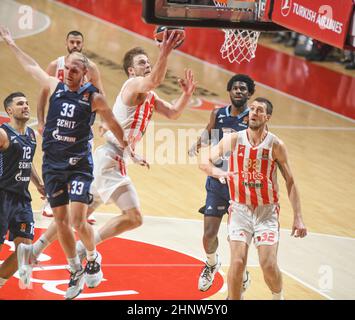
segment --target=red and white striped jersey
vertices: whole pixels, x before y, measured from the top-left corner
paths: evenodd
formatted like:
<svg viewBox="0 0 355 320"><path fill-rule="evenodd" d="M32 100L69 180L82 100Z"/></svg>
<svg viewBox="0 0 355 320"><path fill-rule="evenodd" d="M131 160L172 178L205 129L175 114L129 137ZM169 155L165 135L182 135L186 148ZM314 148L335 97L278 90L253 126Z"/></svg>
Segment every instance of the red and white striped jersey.
<svg viewBox="0 0 355 320"><path fill-rule="evenodd" d="M279 199L278 193L277 174L277 165L272 156L272 150L274 141L276 137L272 133L268 132L264 140L257 146L252 146L248 140L247 129L238 133L236 148L231 154L229 160L229 171L238 173L236 176L230 177L228 182L231 200L235 201L239 203L253 206L254 208L261 205L278 203Z"/></svg>
<svg viewBox="0 0 355 320"><path fill-rule="evenodd" d="M124 129L125 135L128 140L130 145L134 149L136 144L141 140L145 132L149 122L153 114L154 106L155 108L156 95L153 91L149 91L146 96L145 100L141 104L134 106L128 106L123 103L122 98L122 93L124 89L128 82L133 79L128 79L123 85L119 94L116 99L115 103L113 107L113 112L115 117L122 127ZM118 143L112 132L108 131L105 135L106 139L110 142L118 145Z"/></svg>
<svg viewBox="0 0 355 320"><path fill-rule="evenodd" d="M65 56L62 56L57 58L57 65L55 77L59 79L62 82L64 82L64 74L65 60Z"/></svg>

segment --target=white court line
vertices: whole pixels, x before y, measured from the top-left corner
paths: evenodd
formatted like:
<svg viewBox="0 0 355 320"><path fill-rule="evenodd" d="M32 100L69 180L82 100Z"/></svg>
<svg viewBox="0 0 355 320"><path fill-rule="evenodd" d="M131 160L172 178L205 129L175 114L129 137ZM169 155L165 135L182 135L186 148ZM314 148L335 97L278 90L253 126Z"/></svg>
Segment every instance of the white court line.
<svg viewBox="0 0 355 320"><path fill-rule="evenodd" d="M54 3L59 6L64 7L80 14L87 17L91 18L96 21L100 22L115 28L125 33L130 34L139 39L155 44L155 40L146 37L132 31L126 29L115 24L102 19L73 7L69 6L69 5L52 0L48 0L49 2ZM259 85L271 91L276 92L281 95L291 98L297 101L310 106L319 110L325 112L353 123L355 123L355 119L345 116L305 100L284 92L264 84L256 81L255 82ZM234 76L235 72L230 71L219 66L203 60L194 56L185 53L175 49L174 53L184 56L221 71L229 74ZM217 51L216 54L220 54Z"/></svg>
<svg viewBox="0 0 355 320"><path fill-rule="evenodd" d="M321 295L330 300L334 300L335 299L316 288L302 280L293 274L280 268L281 272L292 278L300 283L306 287ZM181 222L197 222L202 223L202 220L189 219L169 217L165 217L149 216L145 215L146 218L161 219L177 220ZM201 258L194 255L188 254L185 252L174 248L174 249L155 244L153 245L160 248L166 249L184 254L201 261L202 264L205 263ZM355 238L342 237L338 236L323 234L317 234L317 235L354 240ZM175 266L193 266L195 267L199 265L191 264L175 264ZM118 214L111 213L95 212L95 214L105 214L112 215L116 216ZM136 241L147 244L152 245L152 243L146 241L140 240L133 240L131 241ZM131 238L126 238L124 234L120 234L117 238L121 238L131 240ZM260 267L259 265L255 264L247 264L248 267ZM225 288L222 287L220 291L221 293L225 292ZM222 271L218 272L223 276L226 274ZM160 266L158 265L151 264L147 264L150 266ZM222 267L229 267L229 265L223 264ZM134 266L131 264L126 264L126 266ZM166 264L161 264L161 266L169 266ZM38 213L41 211L33 211ZM288 229L280 229L283 230L290 230ZM308 234L314 234L309 232ZM117 266L112 264L111 266ZM141 265L133 265L135 266L139 266Z"/></svg>

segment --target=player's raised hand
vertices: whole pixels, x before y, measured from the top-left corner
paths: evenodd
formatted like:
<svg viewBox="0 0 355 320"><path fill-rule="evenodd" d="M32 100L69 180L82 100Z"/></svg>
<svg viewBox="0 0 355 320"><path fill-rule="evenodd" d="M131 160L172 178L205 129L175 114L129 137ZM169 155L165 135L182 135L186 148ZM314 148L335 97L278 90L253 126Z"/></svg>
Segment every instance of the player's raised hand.
<svg viewBox="0 0 355 320"><path fill-rule="evenodd" d="M165 30L163 34L163 38L162 42L158 43L161 53L165 54L167 55L171 53L171 52L179 43L184 37L181 33L174 30L169 34L168 35L168 30Z"/></svg>
<svg viewBox="0 0 355 320"><path fill-rule="evenodd" d="M301 217L295 217L293 223L291 236L293 236L297 238L302 238L306 236L307 234L307 230L305 226Z"/></svg>
<svg viewBox="0 0 355 320"><path fill-rule="evenodd" d="M183 79L179 79L178 82L183 92L187 95L191 96L193 93L196 87L197 82L194 81L194 77L193 73L191 69L185 69L185 78Z"/></svg>
<svg viewBox="0 0 355 320"><path fill-rule="evenodd" d="M0 26L0 35L3 40L9 45L15 44L14 43L14 41L8 28L4 26Z"/></svg>

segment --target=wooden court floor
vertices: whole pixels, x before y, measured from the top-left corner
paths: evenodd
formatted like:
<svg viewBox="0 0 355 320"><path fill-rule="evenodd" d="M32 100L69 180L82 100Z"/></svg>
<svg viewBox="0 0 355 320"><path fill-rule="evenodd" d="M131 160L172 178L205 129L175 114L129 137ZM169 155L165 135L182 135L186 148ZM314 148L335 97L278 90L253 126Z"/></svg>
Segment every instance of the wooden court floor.
<svg viewBox="0 0 355 320"><path fill-rule="evenodd" d="M281 210L280 219L281 228L285 230L285 237L281 239L280 254L280 267L287 266L283 275L286 297L293 299L354 299L355 240L355 190L353 181L355 177L355 121L325 111L310 104L257 83L255 96L265 96L274 103L275 109L269 128L286 143L296 182L300 190L304 220L311 235L308 239L293 241L286 239L287 231L292 225L292 212L281 175L279 177ZM190 234L181 235L176 231L171 231L171 238L153 239L160 245L183 251L204 260L202 244L202 216L196 211L205 201L205 175L198 169L195 159L188 159L186 152L208 120L211 106L229 102L225 86L232 74L228 71L176 51L170 57L167 79L161 87L156 90L159 96L171 102L180 95L176 78L183 76L183 68L191 67L198 82L198 87L191 105L177 121L167 120L156 114L139 149L151 163L151 170L132 165L128 169L140 197L142 209L149 223L156 223L157 230L177 221L190 221L198 224L192 230L193 241L189 241ZM51 22L50 26L42 32L16 40L17 44L38 61L44 69L54 58L66 53L64 40L68 31L75 29L82 31L85 36L84 52L99 66L108 102L112 106L126 76L120 64L125 51L135 46L144 46L154 63L158 52L154 42L54 2L42 0L35 1L21 0L20 4L27 4L49 17ZM29 98L33 120L32 125L36 128L36 103L40 87L20 67L7 47L0 41L0 94L1 100L12 91L23 91ZM254 253L250 255L250 268L253 279L252 286L245 299L268 299L268 293ZM330 266L334 277L333 285L325 294L320 285L322 264ZM117 209L113 205L101 206L97 215L97 228ZM221 230L220 240L224 261L223 272L227 272L229 254L225 236L225 230ZM153 235L147 234L144 226L128 234L133 239L149 239ZM32 185L33 210L40 211L42 202ZM35 166L41 173L41 151L38 147L35 158ZM36 213L37 225L46 227L48 221ZM94 124L95 147L103 143ZM222 291L210 298L224 299L226 293ZM275 74L282 76L282 70L275 70ZM201 111L198 106L201 101L204 107ZM40 145L42 137L36 136Z"/></svg>

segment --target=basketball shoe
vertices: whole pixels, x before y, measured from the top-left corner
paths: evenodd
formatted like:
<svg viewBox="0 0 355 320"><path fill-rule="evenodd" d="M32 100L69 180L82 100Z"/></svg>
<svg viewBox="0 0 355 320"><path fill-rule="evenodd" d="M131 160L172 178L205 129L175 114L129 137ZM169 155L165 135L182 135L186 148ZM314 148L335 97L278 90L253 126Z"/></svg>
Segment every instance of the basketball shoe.
<svg viewBox="0 0 355 320"><path fill-rule="evenodd" d="M20 280L25 287L25 288L29 288L31 280L32 271L34 266L38 264L38 262L36 258L33 253L33 246L32 244L28 244L20 243L17 248L17 249L18 271Z"/></svg>
<svg viewBox="0 0 355 320"><path fill-rule="evenodd" d="M49 203L47 199L45 199L42 209L42 215L46 217L53 217L53 212Z"/></svg>
<svg viewBox="0 0 355 320"><path fill-rule="evenodd" d="M85 270L82 266L81 269L76 271L73 271L69 270L70 274L70 278L67 291L66 290L65 296L64 296L66 300L70 300L73 299L79 295L82 291L84 287L85 281Z"/></svg>
<svg viewBox="0 0 355 320"><path fill-rule="evenodd" d="M221 260L220 262L219 257L217 254L217 263L213 266L208 265L207 261L200 275L198 283L198 289L201 291L206 291L212 286L214 279L215 275L218 271L221 266Z"/></svg>
<svg viewBox="0 0 355 320"><path fill-rule="evenodd" d="M94 261L88 261L85 268L85 281L88 288L94 288L98 286L101 282L103 277L103 273L101 269L102 258L101 254L97 251L97 255Z"/></svg>

